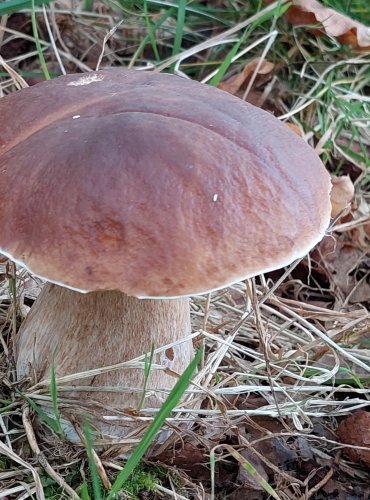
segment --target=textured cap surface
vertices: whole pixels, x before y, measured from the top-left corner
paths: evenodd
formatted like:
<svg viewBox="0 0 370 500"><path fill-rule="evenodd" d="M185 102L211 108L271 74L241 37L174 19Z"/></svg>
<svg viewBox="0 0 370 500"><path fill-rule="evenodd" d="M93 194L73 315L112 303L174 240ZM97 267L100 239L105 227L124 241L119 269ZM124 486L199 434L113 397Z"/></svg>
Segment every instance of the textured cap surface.
<svg viewBox="0 0 370 500"><path fill-rule="evenodd" d="M140 297L169 297L200 293L225 286L238 280L281 267L306 254L324 235L330 216L330 179L319 158L307 144L271 115L226 93L199 83L168 75L117 69L63 76L0 99L0 251L43 278L83 291L119 289L128 294Z"/></svg>

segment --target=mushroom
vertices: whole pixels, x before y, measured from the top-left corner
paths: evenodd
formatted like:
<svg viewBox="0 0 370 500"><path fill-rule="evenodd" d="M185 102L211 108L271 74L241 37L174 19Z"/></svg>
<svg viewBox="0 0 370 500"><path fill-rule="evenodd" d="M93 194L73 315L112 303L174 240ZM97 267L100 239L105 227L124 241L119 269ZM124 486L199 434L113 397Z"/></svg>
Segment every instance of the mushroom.
<svg viewBox="0 0 370 500"><path fill-rule="evenodd" d="M190 333L189 296L220 289L240 280L282 267L303 256L324 236L330 217L330 178L319 158L306 143L270 114L217 89L172 75L120 69L110 69L86 74L72 74L42 83L0 99L1 128L0 133L0 252L47 282L20 329L17 347L17 370L19 377L29 376L36 382L48 379L53 356L57 377L134 359L155 347L170 345L159 353L155 361L177 373L181 373L193 357L192 341L183 339ZM143 381L143 371L118 369L76 383L103 388L96 392L74 392L76 398L98 401L104 407L119 409L137 406ZM171 389L176 379L163 370L153 370L149 384L153 390L148 400L148 406L160 406L163 401L162 389ZM109 392L109 386L121 387L123 392Z"/></svg>

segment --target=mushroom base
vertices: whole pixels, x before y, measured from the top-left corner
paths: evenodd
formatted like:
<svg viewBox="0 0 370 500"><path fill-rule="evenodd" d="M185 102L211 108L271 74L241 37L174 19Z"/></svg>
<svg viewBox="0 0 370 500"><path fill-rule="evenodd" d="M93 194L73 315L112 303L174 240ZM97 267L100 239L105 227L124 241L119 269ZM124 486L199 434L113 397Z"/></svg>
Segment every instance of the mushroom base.
<svg viewBox="0 0 370 500"><path fill-rule="evenodd" d="M143 300L131 297L117 291L94 292L83 294L52 284L46 284L20 329L17 345L17 372L19 377L29 376L33 384L50 378L50 370L53 362L57 378L132 360L150 351L153 344L155 349L180 340L190 333L190 311L188 298L165 300ZM119 423L109 424L103 416L111 415L134 416L144 389L144 371L140 368L113 369L105 373L69 381L57 386L65 391L59 395L62 414L75 416L84 412L94 415L92 422L99 431L118 437L127 436L136 424L128 418ZM159 408L169 392L178 379L162 369L152 368L148 382L144 408ZM153 363L157 364L181 375L193 357L193 347L190 339L164 350L154 357ZM77 390L77 387L87 387L92 390ZM77 405L71 402L71 398L77 400ZM68 405L62 402L68 399Z"/></svg>

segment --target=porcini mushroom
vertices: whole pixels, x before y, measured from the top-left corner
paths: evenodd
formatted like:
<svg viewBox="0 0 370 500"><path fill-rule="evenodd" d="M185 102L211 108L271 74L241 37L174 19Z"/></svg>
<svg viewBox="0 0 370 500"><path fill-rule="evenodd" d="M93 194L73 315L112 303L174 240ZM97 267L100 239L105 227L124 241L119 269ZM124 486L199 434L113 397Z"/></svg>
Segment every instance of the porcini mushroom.
<svg viewBox="0 0 370 500"><path fill-rule="evenodd" d="M190 330L188 296L222 288L234 282L284 266L303 256L323 237L330 218L330 178L318 157L308 145L270 114L217 89L171 75L116 69L111 69L82 75L69 75L45 82L0 99L0 228L0 252L48 281L20 330L17 349L17 369L19 376L30 375L38 381L48 379L53 351L57 376L114 364L137 357L148 351L152 343L157 347L181 340ZM83 381L87 385L135 388L142 386L143 378L141 370L118 370ZM194 355L190 340L162 352L157 361L180 374ZM115 408L135 407L140 394L102 392L74 394L80 398L91 398ZM152 389L170 388L176 380L163 372L154 370L149 381ZM149 404L159 406L163 400L155 391Z"/></svg>

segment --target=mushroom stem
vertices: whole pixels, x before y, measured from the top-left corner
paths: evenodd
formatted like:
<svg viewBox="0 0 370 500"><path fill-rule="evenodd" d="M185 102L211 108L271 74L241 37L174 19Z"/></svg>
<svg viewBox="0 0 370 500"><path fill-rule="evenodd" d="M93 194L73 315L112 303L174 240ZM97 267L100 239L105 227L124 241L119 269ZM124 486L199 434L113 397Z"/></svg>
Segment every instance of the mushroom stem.
<svg viewBox="0 0 370 500"><path fill-rule="evenodd" d="M119 291L106 291L83 294L52 284L46 284L20 329L17 347L17 371L19 376L30 376L36 382L49 379L54 352L54 366L57 377L120 363L137 357L150 351L152 344L156 348L172 343L183 338L190 333L190 314L188 298L165 300L143 300L130 297ZM103 387L99 392L73 391L65 397L72 396L84 401L96 401L106 408L123 410L127 408L136 408L141 397L144 384L143 370L126 368L112 371L92 377L77 380L71 385ZM193 357L193 349L191 339L162 351L153 361L181 374ZM154 389L144 404L153 407L159 407L167 395L155 389L170 389L175 384L176 378L167 374L163 370L153 369L149 377L148 389ZM120 392L109 392L108 387L121 387L126 390Z"/></svg>

